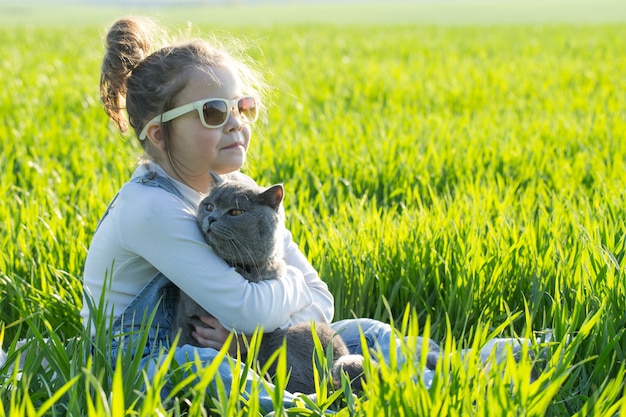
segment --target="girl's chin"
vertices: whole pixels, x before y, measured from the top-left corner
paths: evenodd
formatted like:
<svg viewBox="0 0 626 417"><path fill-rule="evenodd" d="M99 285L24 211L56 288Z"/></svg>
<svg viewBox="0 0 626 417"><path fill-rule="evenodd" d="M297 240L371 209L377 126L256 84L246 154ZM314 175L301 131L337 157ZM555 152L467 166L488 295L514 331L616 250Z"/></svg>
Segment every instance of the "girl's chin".
<svg viewBox="0 0 626 417"><path fill-rule="evenodd" d="M223 164L218 168L220 169L212 169L212 171L220 175L226 174L240 170L243 166L245 162L245 157L238 160L236 161L234 160L227 164Z"/></svg>

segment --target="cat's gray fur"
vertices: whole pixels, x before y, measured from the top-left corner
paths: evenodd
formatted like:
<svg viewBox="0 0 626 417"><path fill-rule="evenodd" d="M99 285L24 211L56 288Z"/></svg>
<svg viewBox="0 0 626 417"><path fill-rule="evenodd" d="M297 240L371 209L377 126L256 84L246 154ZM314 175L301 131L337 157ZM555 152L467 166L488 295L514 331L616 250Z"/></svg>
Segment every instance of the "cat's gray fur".
<svg viewBox="0 0 626 417"><path fill-rule="evenodd" d="M282 185L275 185L266 189L258 186L252 180L242 176L235 179L225 179L213 174L215 185L209 195L200 203L197 214L197 221L204 237L214 251L249 281L258 282L262 280L276 279L282 275L285 265L283 258L283 238L280 234L284 228L281 204L284 192ZM303 323L284 329L278 329L263 335L258 355L259 362L263 366L285 339L287 348L287 368L291 373L286 389L291 392L315 393L312 358L315 352L311 323ZM352 382L353 392L361 391L362 355L350 355L345 344L327 323L315 323L316 334L325 350L331 344L333 352L334 364L331 372L335 388L340 387L342 370L348 373ZM171 331L172 339L180 331L179 345L188 344L197 345L197 341L191 334L194 324L202 324L198 317L209 315L206 311L181 290ZM270 370L270 374L275 373L275 365Z"/></svg>

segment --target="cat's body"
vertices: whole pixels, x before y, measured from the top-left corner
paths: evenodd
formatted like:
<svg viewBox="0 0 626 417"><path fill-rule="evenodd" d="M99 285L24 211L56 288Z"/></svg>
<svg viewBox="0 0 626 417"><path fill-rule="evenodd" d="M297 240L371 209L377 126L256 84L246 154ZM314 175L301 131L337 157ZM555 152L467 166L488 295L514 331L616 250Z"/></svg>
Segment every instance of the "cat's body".
<svg viewBox="0 0 626 417"><path fill-rule="evenodd" d="M213 250L245 278L253 282L279 278L286 266L283 257L283 219L281 206L284 190L282 185L275 185L266 189L260 187L248 179L227 180L214 175L216 183L211 192L201 203L198 209L197 220L204 237ZM315 348L311 323L303 323L284 329L280 329L264 334L258 354L258 359L261 365L265 364L271 355L286 341L287 351L287 369L292 371L286 388L292 392L315 393L313 363ZM340 370L345 369L354 381L355 392L360 389L360 377L362 366L360 355L350 355L345 344L327 323L315 323L316 333L324 350L331 344L336 365L332 371L336 387L340 381ZM192 323L201 324L199 317L210 314L181 290L171 330L172 339L180 330L179 345L188 344L197 345L196 339L191 336ZM275 367L271 367L270 374L275 373ZM341 357L345 357L341 362L336 361Z"/></svg>

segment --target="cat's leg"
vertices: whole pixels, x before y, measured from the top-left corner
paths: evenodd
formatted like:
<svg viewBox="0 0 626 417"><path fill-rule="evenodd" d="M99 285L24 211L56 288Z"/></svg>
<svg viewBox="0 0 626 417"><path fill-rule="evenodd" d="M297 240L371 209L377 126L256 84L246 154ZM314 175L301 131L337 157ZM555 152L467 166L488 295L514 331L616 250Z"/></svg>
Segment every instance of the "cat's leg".
<svg viewBox="0 0 626 417"><path fill-rule="evenodd" d="M271 355L282 347L283 343L286 343L286 367L290 375L286 387L289 392L296 393L311 394L315 392L313 364L313 359L315 354L315 347L312 335L312 329L309 323L303 323L284 329L278 329L272 332L263 334L261 343L257 357L260 367L263 368L267 363ZM276 372L276 364L274 363L269 367L268 372L270 377L274 376Z"/></svg>
<svg viewBox="0 0 626 417"><path fill-rule="evenodd" d="M364 357L360 354L349 354L340 357L335 360L332 367L331 372L334 388L337 390L341 388L342 382L342 374L346 374L350 381L350 384L353 394L360 395L363 389L362 385L364 374Z"/></svg>
<svg viewBox="0 0 626 417"><path fill-rule="evenodd" d="M290 373L290 378L287 384L287 389L291 392L298 392L312 395L315 391L314 362L317 354L313 334L313 328L310 322L305 322L283 329L279 329L273 332L264 334L257 357L261 367L265 365L270 356L283 345L284 340L286 344L287 354L287 368ZM315 333L324 351L322 353L325 358L328 347L332 347L333 361L331 375L336 388L341 382L340 369L345 366L345 370L352 379L362 374L362 355L350 355L348 349L343 341L327 323L315 323ZM343 360L341 367L334 366L338 358L355 356L361 359ZM276 372L275 366L270 366L269 371L271 377Z"/></svg>

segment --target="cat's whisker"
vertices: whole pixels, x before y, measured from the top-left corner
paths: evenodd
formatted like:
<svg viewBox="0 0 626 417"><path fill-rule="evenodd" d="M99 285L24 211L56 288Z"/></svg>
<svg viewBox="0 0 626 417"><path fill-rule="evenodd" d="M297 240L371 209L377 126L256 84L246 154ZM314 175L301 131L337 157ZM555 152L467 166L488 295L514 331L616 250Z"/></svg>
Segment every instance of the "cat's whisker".
<svg viewBox="0 0 626 417"><path fill-rule="evenodd" d="M236 253L240 261L238 264L245 265L248 269L252 270L253 267L257 276L257 281L260 274L258 268L258 257L254 250L250 247L247 241L240 236L236 241L235 245L238 249Z"/></svg>

